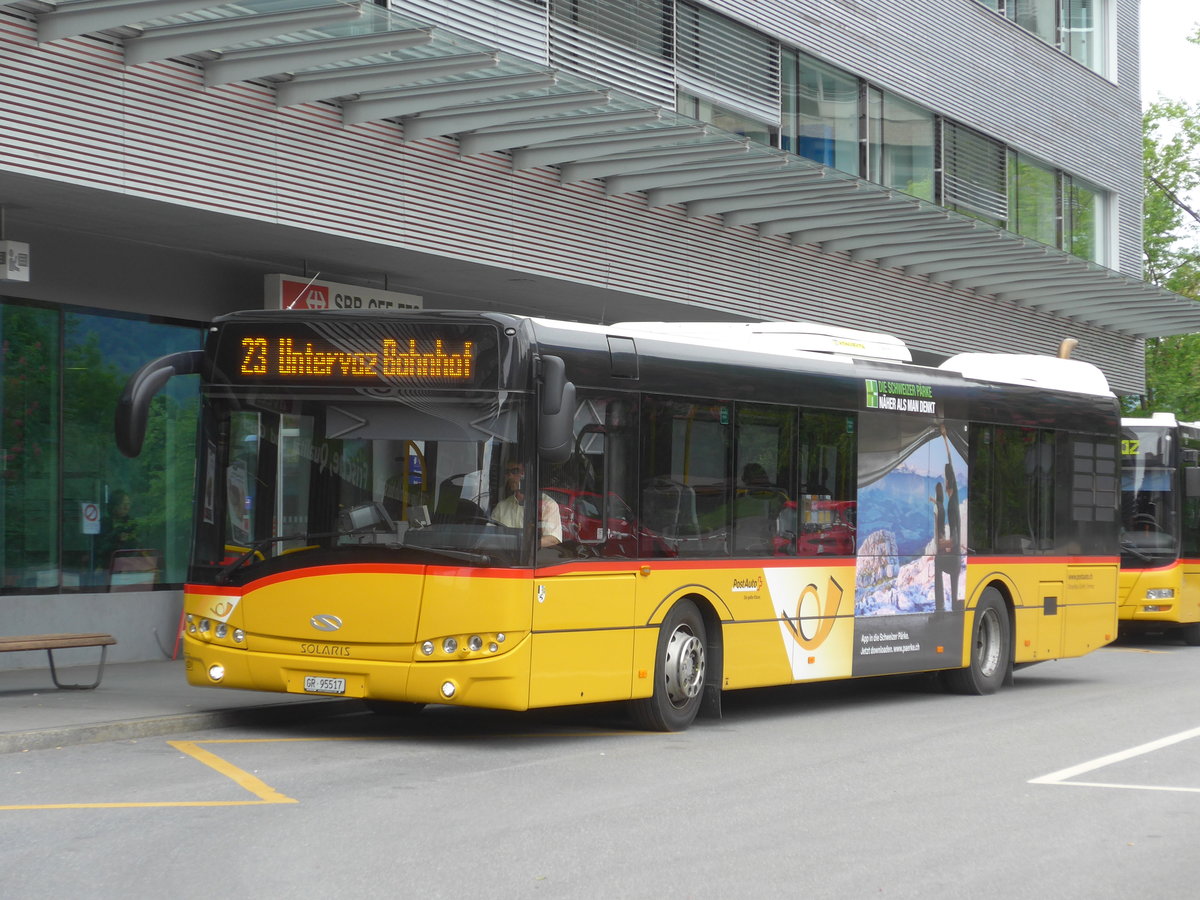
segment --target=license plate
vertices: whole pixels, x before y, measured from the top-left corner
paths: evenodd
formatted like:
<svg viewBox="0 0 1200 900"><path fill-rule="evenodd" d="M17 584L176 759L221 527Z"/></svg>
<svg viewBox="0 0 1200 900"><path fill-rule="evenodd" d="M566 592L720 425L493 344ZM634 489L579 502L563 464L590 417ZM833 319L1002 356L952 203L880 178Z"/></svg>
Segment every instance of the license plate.
<svg viewBox="0 0 1200 900"><path fill-rule="evenodd" d="M343 678L333 678L321 676L305 676L303 684L304 691L311 693L334 694L340 695L345 693L347 681Z"/></svg>

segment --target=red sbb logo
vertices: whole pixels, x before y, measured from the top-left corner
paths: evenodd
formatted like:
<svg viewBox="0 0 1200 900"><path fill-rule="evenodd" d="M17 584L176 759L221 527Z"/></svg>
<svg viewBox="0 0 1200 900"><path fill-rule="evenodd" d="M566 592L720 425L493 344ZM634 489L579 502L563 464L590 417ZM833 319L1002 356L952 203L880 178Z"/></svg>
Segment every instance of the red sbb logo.
<svg viewBox="0 0 1200 900"><path fill-rule="evenodd" d="M282 285L283 289L283 306L287 309L325 310L330 308L329 289L323 286L305 283L284 281Z"/></svg>

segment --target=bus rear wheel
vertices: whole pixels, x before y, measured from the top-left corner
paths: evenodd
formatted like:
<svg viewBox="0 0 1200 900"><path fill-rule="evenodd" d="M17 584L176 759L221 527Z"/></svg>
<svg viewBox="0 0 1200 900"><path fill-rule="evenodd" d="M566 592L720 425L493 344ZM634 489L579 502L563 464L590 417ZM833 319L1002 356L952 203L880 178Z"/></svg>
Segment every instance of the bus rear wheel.
<svg viewBox="0 0 1200 900"><path fill-rule="evenodd" d="M970 660L967 668L944 671L943 676L945 685L951 692L975 695L995 693L1005 680L1012 658L1012 643L1011 628L1006 606L999 592L989 587L984 592L975 610L971 636Z"/></svg>
<svg viewBox="0 0 1200 900"><path fill-rule="evenodd" d="M631 712L635 723L646 730L675 731L686 729L694 720L699 711L703 697L707 662L706 631L703 619L696 605L684 599L671 608L660 629L656 654L653 692L651 697L632 701Z"/></svg>

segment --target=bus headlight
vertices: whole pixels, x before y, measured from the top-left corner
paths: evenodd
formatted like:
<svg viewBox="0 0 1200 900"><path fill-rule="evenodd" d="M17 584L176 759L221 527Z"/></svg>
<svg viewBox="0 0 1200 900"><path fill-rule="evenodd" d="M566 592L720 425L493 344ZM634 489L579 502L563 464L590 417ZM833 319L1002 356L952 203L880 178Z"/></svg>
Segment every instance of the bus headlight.
<svg viewBox="0 0 1200 900"><path fill-rule="evenodd" d="M429 656L433 654L435 649L434 645L432 641L426 640L421 644L421 650L424 655Z"/></svg>
<svg viewBox="0 0 1200 900"><path fill-rule="evenodd" d="M441 687L441 693L445 699L452 699L456 692L456 685L451 681L445 681Z"/></svg>
<svg viewBox="0 0 1200 900"><path fill-rule="evenodd" d="M223 679L225 672L223 665L218 663L210 666L207 673L209 678L214 682L219 682Z"/></svg>
<svg viewBox="0 0 1200 900"><path fill-rule="evenodd" d="M1148 589L1145 596L1147 600L1168 600L1174 598L1175 592L1173 588L1159 588L1155 589Z"/></svg>
<svg viewBox="0 0 1200 900"><path fill-rule="evenodd" d="M443 640L442 647L443 651L448 654L451 654L457 651L458 647L458 640L452 637L448 637Z"/></svg>

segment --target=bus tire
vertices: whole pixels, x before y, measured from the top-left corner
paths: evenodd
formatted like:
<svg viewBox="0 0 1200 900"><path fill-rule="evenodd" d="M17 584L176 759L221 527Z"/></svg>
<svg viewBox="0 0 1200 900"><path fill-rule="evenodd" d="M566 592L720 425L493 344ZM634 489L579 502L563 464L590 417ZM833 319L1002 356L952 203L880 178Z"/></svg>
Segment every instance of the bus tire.
<svg viewBox="0 0 1200 900"><path fill-rule="evenodd" d="M678 731L686 729L698 715L703 699L707 661L706 631L703 619L696 605L691 600L682 600L672 607L660 627L656 651L653 694L649 697L632 701L631 712L635 723L646 731Z"/></svg>
<svg viewBox="0 0 1200 900"><path fill-rule="evenodd" d="M993 588L986 588L975 610L971 632L970 661L966 668L944 671L943 676L946 687L954 693L974 695L995 693L1005 680L1012 662L1012 633L1007 608L999 592Z"/></svg>
<svg viewBox="0 0 1200 900"><path fill-rule="evenodd" d="M397 718L410 718L418 714L424 707L425 703L398 701L364 700L364 704L373 714Z"/></svg>

